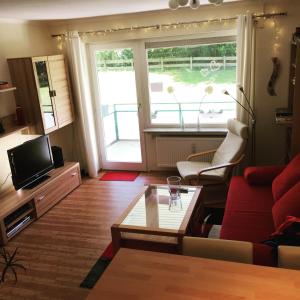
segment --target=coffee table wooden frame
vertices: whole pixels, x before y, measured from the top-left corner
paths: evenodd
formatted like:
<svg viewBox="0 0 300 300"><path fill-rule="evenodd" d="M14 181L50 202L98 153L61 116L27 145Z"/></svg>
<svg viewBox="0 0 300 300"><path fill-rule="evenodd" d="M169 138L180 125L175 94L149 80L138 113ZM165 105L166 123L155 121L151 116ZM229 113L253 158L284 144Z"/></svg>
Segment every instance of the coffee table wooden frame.
<svg viewBox="0 0 300 300"><path fill-rule="evenodd" d="M155 250L177 253L182 253L182 245L183 237L189 233L196 224L202 214L201 213L204 208L203 201L201 201L202 195L202 186L182 186L182 188L197 188L193 196L179 229L178 230L172 229L165 229L146 227L127 225L123 225L122 223L127 216L148 188L154 187L167 186L160 184L156 185L151 185L143 187L142 191L136 196L126 209L111 227L111 231L114 253L117 253L120 247L139 248L146 250ZM122 233L132 233L166 237L173 237L177 239L177 243L176 245L165 242L164 243L157 241L147 241L130 239L131 243L126 243L124 238L122 240Z"/></svg>

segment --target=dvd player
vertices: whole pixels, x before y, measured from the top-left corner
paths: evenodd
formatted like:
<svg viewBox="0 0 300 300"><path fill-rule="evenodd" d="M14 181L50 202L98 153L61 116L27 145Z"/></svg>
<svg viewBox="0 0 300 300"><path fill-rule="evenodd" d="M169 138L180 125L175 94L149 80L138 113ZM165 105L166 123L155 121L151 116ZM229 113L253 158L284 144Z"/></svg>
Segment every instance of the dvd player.
<svg viewBox="0 0 300 300"><path fill-rule="evenodd" d="M7 237L9 238L13 236L13 235L19 231L24 227L25 227L26 224L29 223L32 218L29 214L28 216L26 216L19 221L14 225L7 230Z"/></svg>

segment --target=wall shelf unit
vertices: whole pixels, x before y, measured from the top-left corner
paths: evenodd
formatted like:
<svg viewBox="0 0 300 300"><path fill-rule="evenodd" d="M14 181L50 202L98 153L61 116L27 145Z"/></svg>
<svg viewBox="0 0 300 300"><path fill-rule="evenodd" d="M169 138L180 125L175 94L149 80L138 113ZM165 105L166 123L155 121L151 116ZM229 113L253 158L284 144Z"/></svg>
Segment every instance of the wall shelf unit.
<svg viewBox="0 0 300 300"><path fill-rule="evenodd" d="M26 126L11 126L13 127L6 128L4 133L0 134L0 139L16 133L27 134L29 133L29 128Z"/></svg>
<svg viewBox="0 0 300 300"><path fill-rule="evenodd" d="M290 70L289 93L289 97L288 102L289 108L292 112L292 121L288 129L287 135L288 139L287 144L288 144L287 155L287 160L289 160L298 153L300 152L300 90L300 40L299 35L298 30L294 35L293 40L291 44L291 53Z"/></svg>
<svg viewBox="0 0 300 300"><path fill-rule="evenodd" d="M275 116L276 116L275 120L278 125L286 126L286 153L285 162L287 163L298 153L300 153L300 28L297 28L292 38L290 46L291 47L290 52L289 78L288 85L288 108L277 108Z"/></svg>
<svg viewBox="0 0 300 300"><path fill-rule="evenodd" d="M21 126L16 124L16 119L15 121L16 116L13 114L11 115L9 115L0 119L2 123L5 130L6 131L0 134L0 139L16 133L25 134L29 134L29 129L27 125L21 125Z"/></svg>

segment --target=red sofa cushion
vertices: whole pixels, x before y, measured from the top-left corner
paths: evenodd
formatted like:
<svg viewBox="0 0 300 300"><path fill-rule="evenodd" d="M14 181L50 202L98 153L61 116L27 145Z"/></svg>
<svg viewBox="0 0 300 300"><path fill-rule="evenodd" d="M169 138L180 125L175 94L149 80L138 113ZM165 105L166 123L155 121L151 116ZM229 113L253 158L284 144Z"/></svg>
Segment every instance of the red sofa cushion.
<svg viewBox="0 0 300 300"><path fill-rule="evenodd" d="M253 185L271 185L274 179L282 172L285 167L286 166L261 166L257 167L247 167L244 172L244 177L248 183L248 184Z"/></svg>
<svg viewBox="0 0 300 300"><path fill-rule="evenodd" d="M272 214L272 207L274 203L270 186L250 186L243 177L233 177L231 181L227 197L227 201L222 226L220 237L224 239L247 241L255 243L259 243L269 238L270 234L274 231L274 226Z"/></svg>
<svg viewBox="0 0 300 300"><path fill-rule="evenodd" d="M294 157L280 174L273 180L272 187L272 191L274 199L274 201L278 201L284 194L300 180L300 154L299 154Z"/></svg>
<svg viewBox="0 0 300 300"><path fill-rule="evenodd" d="M277 201L274 205L272 209L273 218L274 222L276 228L282 224L286 219L287 216L291 216L300 217L300 181L296 184Z"/></svg>

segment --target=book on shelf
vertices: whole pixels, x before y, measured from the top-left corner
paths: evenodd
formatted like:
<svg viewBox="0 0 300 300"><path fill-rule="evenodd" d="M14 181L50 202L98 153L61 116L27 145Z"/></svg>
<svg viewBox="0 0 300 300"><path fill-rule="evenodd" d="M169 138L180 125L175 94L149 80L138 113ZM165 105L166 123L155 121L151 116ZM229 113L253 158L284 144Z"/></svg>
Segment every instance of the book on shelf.
<svg viewBox="0 0 300 300"><path fill-rule="evenodd" d="M277 124L289 125L292 124L293 120L293 113L291 109L287 108L277 108L275 114L275 119Z"/></svg>

